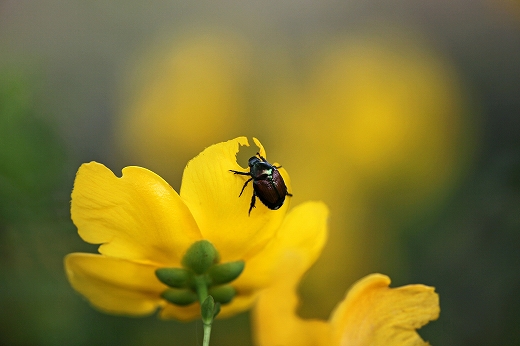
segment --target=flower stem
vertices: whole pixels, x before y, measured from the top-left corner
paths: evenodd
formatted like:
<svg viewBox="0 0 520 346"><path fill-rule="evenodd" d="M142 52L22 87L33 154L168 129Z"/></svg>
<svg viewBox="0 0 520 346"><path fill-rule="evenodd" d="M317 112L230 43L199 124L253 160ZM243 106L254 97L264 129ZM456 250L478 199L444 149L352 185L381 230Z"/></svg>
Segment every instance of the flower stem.
<svg viewBox="0 0 520 346"><path fill-rule="evenodd" d="M209 346L210 337L212 324L209 324L203 323L204 336L203 337L203 346Z"/></svg>
<svg viewBox="0 0 520 346"><path fill-rule="evenodd" d="M208 288L206 283L203 277L201 276L195 276L194 278L195 282L197 295L200 303L201 304L205 301L208 296Z"/></svg>
<svg viewBox="0 0 520 346"><path fill-rule="evenodd" d="M203 337L203 346L209 346L211 331L212 323L214 318L216 314L216 308L215 303L213 297L209 296L207 284L203 276L195 276L195 284L196 290L199 300L201 307L201 314L203 325L204 336Z"/></svg>

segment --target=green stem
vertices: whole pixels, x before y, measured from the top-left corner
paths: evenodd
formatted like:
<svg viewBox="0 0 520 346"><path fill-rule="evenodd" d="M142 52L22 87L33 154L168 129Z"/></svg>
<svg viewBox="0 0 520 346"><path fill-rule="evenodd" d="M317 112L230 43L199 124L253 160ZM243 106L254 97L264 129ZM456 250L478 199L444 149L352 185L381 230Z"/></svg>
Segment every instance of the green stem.
<svg viewBox="0 0 520 346"><path fill-rule="evenodd" d="M201 305L208 296L208 288L205 280L203 276L195 276L194 278L196 287L196 291L199 299Z"/></svg>
<svg viewBox="0 0 520 346"><path fill-rule="evenodd" d="M203 323L204 336L203 337L203 346L209 346L209 345L211 330L212 325L211 324L207 324Z"/></svg>
<svg viewBox="0 0 520 346"><path fill-rule="evenodd" d="M194 280L195 280L196 291L198 296L201 307L201 313L203 316L203 333L204 331L203 340L203 346L209 346L211 331L212 324L213 320L213 309L212 307L211 318L204 320L204 314L202 310L203 301L204 302L208 296L208 289L207 284L203 276L195 276ZM213 302L213 299L210 300Z"/></svg>

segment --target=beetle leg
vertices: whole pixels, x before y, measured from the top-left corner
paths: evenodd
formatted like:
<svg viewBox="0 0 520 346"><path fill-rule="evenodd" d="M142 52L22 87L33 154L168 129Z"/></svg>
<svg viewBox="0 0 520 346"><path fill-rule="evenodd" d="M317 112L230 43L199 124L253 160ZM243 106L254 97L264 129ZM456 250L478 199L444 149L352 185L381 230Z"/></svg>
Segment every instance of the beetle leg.
<svg viewBox="0 0 520 346"><path fill-rule="evenodd" d="M250 206L248 213L249 216L250 214L252 209L255 208L256 198L256 197L255 193L253 193Z"/></svg>
<svg viewBox="0 0 520 346"><path fill-rule="evenodd" d="M239 195L240 198L245 188L248 184L249 182L253 180L253 178L251 178L247 180L243 186L241 191Z"/></svg>
<svg viewBox="0 0 520 346"><path fill-rule="evenodd" d="M250 175L250 173L248 172L242 172L233 170L229 170L229 171L235 173L233 174L244 175Z"/></svg>
<svg viewBox="0 0 520 346"><path fill-rule="evenodd" d="M267 160L262 156L261 156L259 152L256 153L256 154L263 162L267 162Z"/></svg>

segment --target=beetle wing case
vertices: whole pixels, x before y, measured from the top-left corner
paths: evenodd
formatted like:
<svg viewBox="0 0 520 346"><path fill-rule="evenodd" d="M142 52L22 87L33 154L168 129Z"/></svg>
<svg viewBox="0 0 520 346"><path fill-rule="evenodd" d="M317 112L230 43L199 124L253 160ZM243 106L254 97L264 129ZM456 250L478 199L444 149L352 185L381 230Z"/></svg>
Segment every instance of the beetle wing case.
<svg viewBox="0 0 520 346"><path fill-rule="evenodd" d="M278 171L273 171L273 179L258 180L254 182L255 192L256 196L260 199L262 203L270 209L274 210L278 209L283 205L285 198L287 189L283 181L275 178L275 175L279 175Z"/></svg>

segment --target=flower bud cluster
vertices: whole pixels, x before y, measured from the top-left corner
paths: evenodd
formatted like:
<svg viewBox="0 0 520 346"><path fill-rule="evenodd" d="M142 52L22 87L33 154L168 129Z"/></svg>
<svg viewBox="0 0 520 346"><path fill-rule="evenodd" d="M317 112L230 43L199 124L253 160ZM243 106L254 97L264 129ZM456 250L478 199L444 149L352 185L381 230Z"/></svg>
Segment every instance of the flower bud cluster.
<svg viewBox="0 0 520 346"><path fill-rule="evenodd" d="M187 251L182 260L182 268L161 268L156 270L156 276L161 282L170 287L162 293L162 297L170 303L180 306L184 306L192 304L198 301L202 304L206 299L207 295L211 295L215 303L225 304L230 302L236 294L236 290L229 284L241 274L245 265L245 261L237 261L224 263L220 263L220 256L214 246L208 240L202 240L194 243Z"/></svg>

